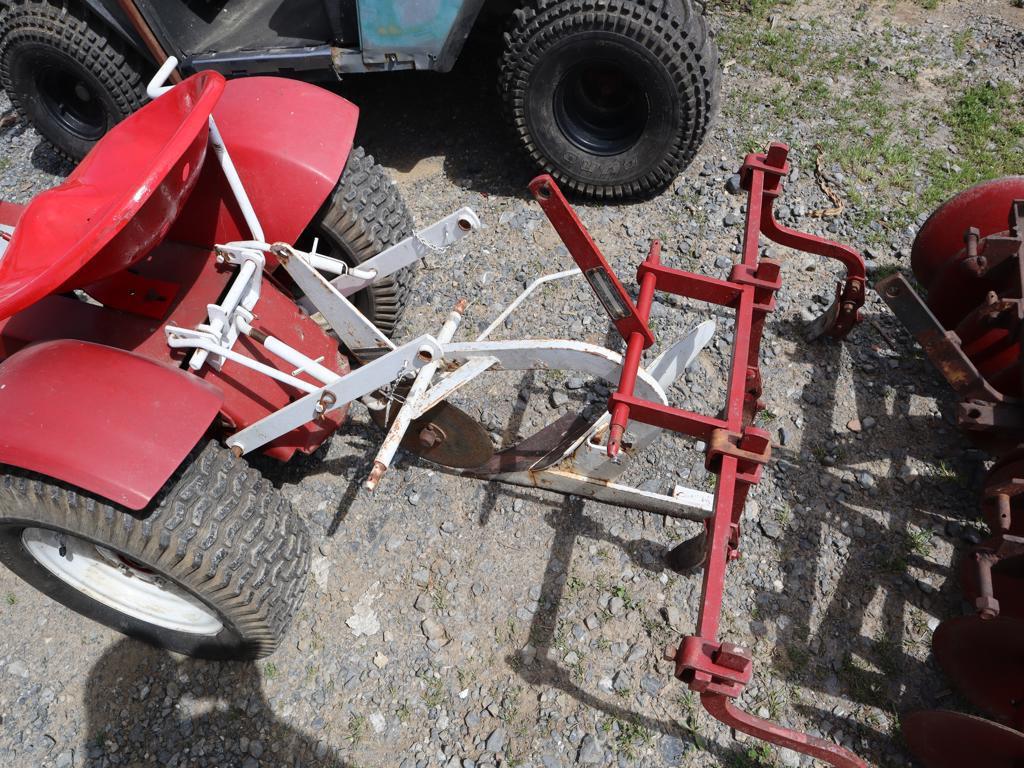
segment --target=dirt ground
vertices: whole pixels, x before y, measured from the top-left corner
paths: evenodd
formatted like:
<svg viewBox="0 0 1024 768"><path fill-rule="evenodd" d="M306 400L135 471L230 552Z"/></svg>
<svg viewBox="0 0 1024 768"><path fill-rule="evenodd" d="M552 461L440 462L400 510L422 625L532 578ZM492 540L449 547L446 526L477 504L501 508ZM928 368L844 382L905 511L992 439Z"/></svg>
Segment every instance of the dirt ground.
<svg viewBox="0 0 1024 768"><path fill-rule="evenodd" d="M814 763L731 732L704 713L660 657L665 644L693 631L700 594L699 576L679 576L661 566L664 549L694 534L694 525L541 492L485 484L446 473L404 453L374 496L360 489L381 435L357 407L350 424L321 454L284 466L257 462L308 523L317 541L312 587L284 648L255 665L199 662L151 649L82 619L0 570L0 762L8 766L539 766L794 766ZM839 270L815 257L773 247L785 265L777 309L769 317L762 360L767 408L761 422L775 442L772 462L748 503L741 559L729 569L721 636L752 649L756 670L740 706L848 746L874 766L912 765L900 739L900 715L922 707L970 708L951 693L930 656L930 635L940 620L963 611L954 566L980 529L976 496L986 456L969 448L954 427L952 395L878 297L869 296L863 321L844 343L805 342L802 327L830 301ZM663 239L667 265L725 277L736 255L744 199L725 190L745 153L776 139L791 144L795 169L777 208L783 222L861 248L875 277L905 267L915 229L937 202L970 183L1024 168L1021 73L1024 63L1024 12L1008 0L836 3L710 3L725 68L722 109L711 135L692 166L655 199L616 205L579 205L581 216L628 283L652 236ZM339 89L363 109L357 140L390 170L420 226L469 204L486 227L422 267L402 337L436 330L459 297L471 300L459 338L483 328L534 276L567 268L571 262L525 188L534 172L512 144L498 114L489 52L475 52L450 75L389 75L347 79ZM538 372L494 375L460 395L459 403L505 445L570 411L599 405L608 392L594 381ZM673 402L713 414L721 404L730 318L686 303L665 301L654 308L659 349L708 316L717 319L717 337L672 391ZM600 308L581 281L553 285L501 330L504 336L554 336L614 344ZM0 134L0 195L23 202L68 171L29 129L18 125ZM627 479L645 489L712 488L700 454L691 442L666 437L631 467ZM380 630L354 637L350 618L375 616ZM441 642L427 643L426 619L442 627Z"/></svg>

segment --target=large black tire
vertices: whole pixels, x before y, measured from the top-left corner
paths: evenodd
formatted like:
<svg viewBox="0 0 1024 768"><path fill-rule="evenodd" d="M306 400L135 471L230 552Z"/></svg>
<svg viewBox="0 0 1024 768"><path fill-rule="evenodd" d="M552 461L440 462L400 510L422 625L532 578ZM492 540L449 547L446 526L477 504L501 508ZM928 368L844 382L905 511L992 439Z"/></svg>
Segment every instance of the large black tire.
<svg viewBox="0 0 1024 768"><path fill-rule="evenodd" d="M516 10L511 30L505 35L505 48L500 64L499 84L507 117L520 142L537 165L575 192L604 199L653 194L665 188L692 160L703 141L718 107L720 80L718 54L703 16L690 0L539 0L537 5Z"/></svg>
<svg viewBox="0 0 1024 768"><path fill-rule="evenodd" d="M314 236L319 238L318 253L340 259L353 267L413 234L413 221L397 188L387 174L363 148L357 146L352 149L341 178L333 193L324 204L299 242L297 247L310 248ZM393 335L406 308L416 272L415 267L409 267L375 283L368 288L350 297L355 306L387 336Z"/></svg>
<svg viewBox="0 0 1024 768"><path fill-rule="evenodd" d="M136 513L88 493L35 474L9 468L0 471L0 562L45 594L73 610L110 627L169 650L204 658L257 658L272 653L280 643L304 594L310 562L310 542L305 528L281 494L252 467L212 441L196 449L147 508ZM63 534L72 551L115 556L119 564L108 573L93 577L93 586L128 571L135 580L163 579L162 592L174 588L206 608L223 626L216 632L216 621L203 632L174 630L133 616L80 590L45 565L29 550L33 542L53 540L53 532Z"/></svg>
<svg viewBox="0 0 1024 768"><path fill-rule="evenodd" d="M145 100L144 67L139 58L98 19L75 3L61 0L17 0L0 14L0 84L7 93L20 116L34 127L60 154L73 161L81 159L108 130L142 105Z"/></svg>

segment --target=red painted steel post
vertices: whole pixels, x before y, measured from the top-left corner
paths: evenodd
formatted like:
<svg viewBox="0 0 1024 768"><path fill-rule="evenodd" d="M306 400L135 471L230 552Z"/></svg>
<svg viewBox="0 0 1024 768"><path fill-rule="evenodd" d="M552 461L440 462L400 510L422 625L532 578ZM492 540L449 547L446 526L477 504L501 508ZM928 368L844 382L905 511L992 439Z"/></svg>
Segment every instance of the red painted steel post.
<svg viewBox="0 0 1024 768"><path fill-rule="evenodd" d="M636 379L645 345L645 339L640 332L635 331L630 333L623 362L618 390L619 394L629 397L634 393ZM622 402L618 402L612 407L609 434L607 445L607 455L614 459L619 453L621 441L629 416L630 407ZM637 305L637 313L646 325L649 321L649 317L657 282L657 275L652 272L646 272L642 278ZM655 238L652 242L645 264L660 265L661 242Z"/></svg>

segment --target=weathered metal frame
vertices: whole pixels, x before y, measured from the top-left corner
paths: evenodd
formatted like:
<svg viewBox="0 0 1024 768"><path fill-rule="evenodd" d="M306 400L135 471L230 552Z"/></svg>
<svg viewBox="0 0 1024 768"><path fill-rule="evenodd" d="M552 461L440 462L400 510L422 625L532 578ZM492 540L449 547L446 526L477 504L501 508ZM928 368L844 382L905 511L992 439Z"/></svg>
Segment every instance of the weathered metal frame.
<svg viewBox="0 0 1024 768"><path fill-rule="evenodd" d="M786 145L772 144L766 153L748 155L741 170L742 187L749 193L741 259L726 281L666 267L660 263L660 244L655 240L637 273L639 296L635 305L551 178L540 176L529 185L537 200L606 307L613 322L627 344L618 390L609 397L610 426L605 450L612 460L619 455L630 419L706 440L706 468L717 475L713 506L708 519L701 602L696 633L666 652L676 663L676 676L700 694L703 707L719 720L739 730L843 768L866 766L855 754L829 741L781 726L738 709L733 703L752 677L752 661L748 650L718 639L727 563L739 556L740 520L749 488L759 482L763 466L771 456L769 435L751 424L762 407L759 353L765 318L775 305L774 294L781 285L779 264L760 257L760 234L784 245L838 260L847 267L846 279L836 288L836 301L813 326L815 335L845 336L857 321L864 298L865 270L862 256L848 247L783 227L774 218L772 205L789 170ZM723 416L713 417L679 409L636 395L643 351L654 341L647 322L657 289L734 310L734 338Z"/></svg>
<svg viewBox="0 0 1024 768"><path fill-rule="evenodd" d="M412 422L473 379L494 370L572 369L619 383L608 402L608 416L575 433L576 425L554 425L531 438L535 448L553 448L534 464L515 463L511 471L474 471L473 476L521 485L528 485L703 522L707 537L697 631L668 653L675 661L675 675L700 694L703 707L720 721L756 737L805 753L839 768L858 768L867 764L843 747L743 712L732 704L753 676L749 651L718 639L727 563L739 557L740 520L750 486L757 484L772 451L768 434L752 425L763 404L759 353L766 315L775 308L775 293L781 287L780 264L760 257L760 234L784 245L840 261L847 269L846 279L836 286L836 301L814 325L814 335L845 336L857 321L865 296L864 260L851 248L782 226L774 219L773 204L788 173L788 146L773 143L765 153L748 155L740 171L748 202L740 260L726 281L666 267L660 262L660 243L655 240L637 273L640 294L635 304L550 176L531 181L531 190L626 343L624 354L583 342L541 339L489 341L487 335L542 283L574 274L572 269L534 281L474 342L453 342L465 304L456 306L436 336L425 334L397 348L344 296L426 255L410 238L353 272L337 261L281 243L267 244L240 182L232 185L255 240L219 246L224 257L241 265L227 302L210 307L211 323L194 330L167 328L171 346L196 347L198 352L231 359L294 385L306 395L229 437L227 443L236 453L245 454L341 406L365 397L379 406L381 396L403 380L411 384L376 457L366 488L376 489ZM711 337L697 329L656 363L658 378L642 367L642 353L656 341L647 321L657 289L733 310L735 323L725 406L716 418L669 406L665 389ZM251 329L253 303L239 299L258 294L257 254L271 252L348 348L367 363L341 377L283 343ZM687 488L666 497L613 483L638 443L646 445L665 429L705 440L705 466L717 477L713 496ZM231 345L242 331L297 368L289 375L232 351ZM453 223L464 235L480 224L466 208L428 229L426 236L446 242ZM214 148L230 180L231 159L222 143ZM449 374L434 387L431 380L442 368ZM317 379L320 387L298 378L302 373ZM164 76L174 67L171 60L161 70ZM219 139L211 120L211 142ZM331 282L321 272L338 274ZM632 422L639 435L626 432Z"/></svg>

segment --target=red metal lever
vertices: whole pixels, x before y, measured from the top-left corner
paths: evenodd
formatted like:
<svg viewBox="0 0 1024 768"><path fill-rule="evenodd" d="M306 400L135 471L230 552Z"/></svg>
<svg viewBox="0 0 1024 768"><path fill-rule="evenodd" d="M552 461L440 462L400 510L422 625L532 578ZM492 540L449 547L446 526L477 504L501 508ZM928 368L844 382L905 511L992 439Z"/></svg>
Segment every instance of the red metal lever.
<svg viewBox="0 0 1024 768"><path fill-rule="evenodd" d="M647 314L639 312L597 245L563 195L552 177L545 174L535 178L529 183L529 188L612 320L623 339L628 342L634 332L641 335L644 350L654 343L654 337L647 323Z"/></svg>

